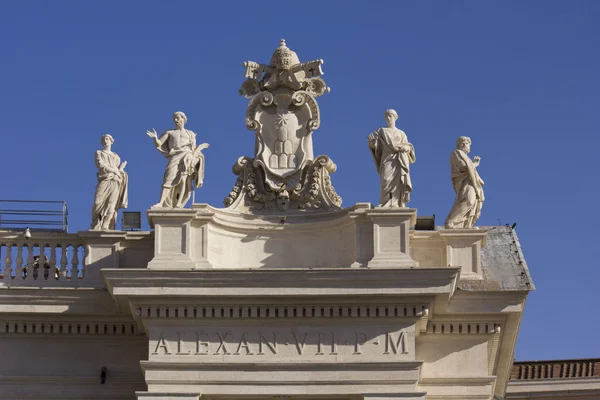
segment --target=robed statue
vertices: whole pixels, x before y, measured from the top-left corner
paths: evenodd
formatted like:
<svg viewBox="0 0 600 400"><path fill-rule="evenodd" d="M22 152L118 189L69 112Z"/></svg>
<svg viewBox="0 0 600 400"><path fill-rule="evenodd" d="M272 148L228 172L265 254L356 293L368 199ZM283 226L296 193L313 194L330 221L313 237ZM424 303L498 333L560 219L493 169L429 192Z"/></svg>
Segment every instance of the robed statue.
<svg viewBox="0 0 600 400"><path fill-rule="evenodd" d="M413 145L409 143L406 134L395 126L398 115L394 109L386 110L384 115L387 125L378 129L374 132L368 135L368 144L378 172L380 176L380 207L405 207L410 200L410 194L412 191L412 186L410 176L410 164L414 163L416 159Z"/></svg>
<svg viewBox="0 0 600 400"><path fill-rule="evenodd" d="M97 177L97 183L92 213L92 217L91 230L114 230L115 228L118 209L123 208L127 208L128 202L128 177L124 169L127 163L125 162L121 163L120 157L115 153L111 149L114 139L110 134L104 134L101 138L101 143L104 149L96 151L95 156L95 163L98 170Z"/></svg>
<svg viewBox="0 0 600 400"><path fill-rule="evenodd" d="M146 132L149 137L153 138L156 147L168 160L164 175L161 193L159 202L151 207L178 208L183 208L190 198L194 189L200 188L203 183L205 165L204 156L201 151L210 145L205 143L196 146L196 134L192 131L184 128L188 117L182 112L174 112L173 117L175 129L166 131L159 137L154 129Z"/></svg>
<svg viewBox="0 0 600 400"><path fill-rule="evenodd" d="M480 157L476 156L472 160L467 156L470 151L471 141L469 137L462 136L457 139L456 148L451 154L450 160L452 184L456 193L456 198L453 206L446 219L445 224L446 228L471 228L479 218L484 200L483 181L480 177L476 169L480 163Z"/></svg>

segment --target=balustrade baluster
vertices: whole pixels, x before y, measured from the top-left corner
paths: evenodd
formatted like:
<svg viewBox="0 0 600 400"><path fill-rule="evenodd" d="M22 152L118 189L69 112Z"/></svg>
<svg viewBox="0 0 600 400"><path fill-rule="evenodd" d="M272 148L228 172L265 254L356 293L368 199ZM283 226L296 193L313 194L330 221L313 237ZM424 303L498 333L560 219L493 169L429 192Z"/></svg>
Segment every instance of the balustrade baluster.
<svg viewBox="0 0 600 400"><path fill-rule="evenodd" d="M4 279L7 279L12 278L12 244L6 244L5 249L6 253L5 258Z"/></svg>
<svg viewBox="0 0 600 400"><path fill-rule="evenodd" d="M20 279L24 277L22 275L23 259L23 244L18 244L17 246L17 250L16 265L14 278Z"/></svg>
<svg viewBox="0 0 600 400"><path fill-rule="evenodd" d="M58 279L60 278L60 274L56 266L56 244L52 244L51 246L50 244L50 256L49 260L50 272L50 276L55 278L53 279Z"/></svg>
<svg viewBox="0 0 600 400"><path fill-rule="evenodd" d="M85 278L86 268L86 260L88 260L89 253L88 252L88 247L86 246L80 245L81 248L83 248L83 258L81 262L81 264L80 279L81 279Z"/></svg>
<svg viewBox="0 0 600 400"><path fill-rule="evenodd" d="M61 267L60 269L61 273L61 277L67 279L71 279L68 275L67 266L68 261L67 258L67 247L65 244L61 244L61 247L62 253L60 261Z"/></svg>
<svg viewBox="0 0 600 400"><path fill-rule="evenodd" d="M4 268L2 268L2 261L3 261L0 256L0 280L3 280L4 278ZM2 243L0 243L0 255L2 254L2 250L6 250L6 246Z"/></svg>
<svg viewBox="0 0 600 400"><path fill-rule="evenodd" d="M43 277L44 280L47 280L49 275L49 271L48 267L47 258L45 254L47 244L43 242L40 242L38 247L39 251L38 262L38 276Z"/></svg>
<svg viewBox="0 0 600 400"><path fill-rule="evenodd" d="M33 263L34 265L33 249L34 245L30 242L27 246L28 252L26 264L26 275L23 277L26 279L32 279L33 273Z"/></svg>
<svg viewBox="0 0 600 400"><path fill-rule="evenodd" d="M72 270L71 274L73 279L80 279L79 268L78 246L78 245L76 245L78 244L72 245L72 251L73 251L71 260Z"/></svg>

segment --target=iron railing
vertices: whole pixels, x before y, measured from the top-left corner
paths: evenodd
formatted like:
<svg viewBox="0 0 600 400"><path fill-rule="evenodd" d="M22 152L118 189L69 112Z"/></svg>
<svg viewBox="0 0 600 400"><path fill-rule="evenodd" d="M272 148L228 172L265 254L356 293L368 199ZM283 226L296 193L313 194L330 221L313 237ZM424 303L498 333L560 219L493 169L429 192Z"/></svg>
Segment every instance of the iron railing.
<svg viewBox="0 0 600 400"><path fill-rule="evenodd" d="M67 233L68 229L68 211L66 201L46 201L24 200L0 200L0 230L23 230L28 228L32 231L41 231L60 232Z"/></svg>

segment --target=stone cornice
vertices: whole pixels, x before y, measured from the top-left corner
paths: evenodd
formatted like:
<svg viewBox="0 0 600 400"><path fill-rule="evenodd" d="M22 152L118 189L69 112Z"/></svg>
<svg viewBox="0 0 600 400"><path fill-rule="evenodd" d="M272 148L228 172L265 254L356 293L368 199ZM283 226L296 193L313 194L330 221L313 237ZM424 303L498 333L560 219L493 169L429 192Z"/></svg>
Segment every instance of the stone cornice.
<svg viewBox="0 0 600 400"><path fill-rule="evenodd" d="M113 300L106 289L80 288L13 288L9 289L0 289L0 313L8 313L15 314L19 313L28 314L35 313L39 316L40 313L47 314L86 314L91 315L116 313L117 309Z"/></svg>
<svg viewBox="0 0 600 400"><path fill-rule="evenodd" d="M110 293L114 296L125 296L129 297L146 296L163 297L167 296L182 297L198 297L211 296L234 297L324 296L328 297L351 295L355 297L366 296L419 296L444 295L450 298L455 290L459 274L459 268L445 267L446 268L384 269L293 269L215 270L161 271L134 269L106 269L102 271Z"/></svg>
<svg viewBox="0 0 600 400"><path fill-rule="evenodd" d="M562 398L575 399L586 396L600 396L600 377L587 377L585 378L570 378L548 379L522 380L511 380L508 385L506 399L526 399L534 397L556 396Z"/></svg>
<svg viewBox="0 0 600 400"><path fill-rule="evenodd" d="M267 370L281 370L282 367L280 362L243 363L239 362L231 363L201 363L174 361L141 361L140 364L144 372L150 370L179 370L184 371L188 370L193 371L207 370L211 371L228 370L226 371L256 369ZM286 369L301 371L330 370L338 369L343 370L353 369L354 370L365 370L363 369L389 371L390 367L397 371L404 370L414 370L420 368L423 363L422 361L384 362L321 363L312 361L308 362L297 361L294 363L286 364Z"/></svg>

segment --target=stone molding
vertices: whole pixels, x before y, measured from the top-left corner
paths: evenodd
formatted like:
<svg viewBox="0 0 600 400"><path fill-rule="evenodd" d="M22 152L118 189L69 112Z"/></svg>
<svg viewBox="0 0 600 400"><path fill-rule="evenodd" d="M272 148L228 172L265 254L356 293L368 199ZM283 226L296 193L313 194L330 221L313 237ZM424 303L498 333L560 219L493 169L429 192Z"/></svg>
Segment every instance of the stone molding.
<svg viewBox="0 0 600 400"><path fill-rule="evenodd" d="M431 378L421 378L419 382L419 390L427 391L427 400L446 400L450 399L465 400L489 400L493 398L492 394L495 390L498 379L494 376L483 377L479 376L471 376L469 377L451 378L447 377Z"/></svg>
<svg viewBox="0 0 600 400"><path fill-rule="evenodd" d="M449 299L454 293L458 280L458 268L436 268L352 269L270 269L242 270L218 270L214 269L187 271L163 271L132 269L107 269L102 271L106 280L109 292L114 296L124 298L154 295L156 299L174 296L195 296L200 297L211 296L235 298L243 297L288 296L309 296L316 300L318 296L344 296L353 295L354 299L364 296L376 296L380 298L392 295L417 296L443 295Z"/></svg>
<svg viewBox="0 0 600 400"><path fill-rule="evenodd" d="M443 334L474 334L491 335L500 332L496 330L501 327L502 323L500 322L483 321L479 322L463 321L459 322L441 321L430 321L427 328L426 334L442 335Z"/></svg>
<svg viewBox="0 0 600 400"><path fill-rule="evenodd" d="M160 318L184 318L207 319L223 318L254 319L262 318L273 319L306 318L408 318L424 319L429 315L427 304L403 305L378 305L336 304L318 305L305 304L299 305L290 304L280 305L243 305L229 304L227 305L198 305L192 306L170 305L151 305L135 307L135 316L143 319Z"/></svg>
<svg viewBox="0 0 600 400"><path fill-rule="evenodd" d="M21 335L25 334L42 335L68 335L121 336L138 336L143 334L134 322L98 322L76 321L47 321L23 320L19 321L9 320L2 320L0 323L0 335L5 334L17 334Z"/></svg>
<svg viewBox="0 0 600 400"><path fill-rule="evenodd" d="M197 394L187 393L175 393L171 392L167 393L155 392L145 392L137 391L135 393L138 400L200 400L201 395Z"/></svg>
<svg viewBox="0 0 600 400"><path fill-rule="evenodd" d="M600 377L590 377L586 378L569 378L547 379L523 380L513 380L508 383L505 399L513 399L552 398L570 400L575 400L579 399L586 400L596 399L600 394Z"/></svg>
<svg viewBox="0 0 600 400"><path fill-rule="evenodd" d="M419 371L422 361L391 362L321 363L316 362L283 364L277 363L206 363L166 362L142 361L141 363L150 391L170 393L169 387L176 393L184 391L209 395L267 395L271 396L282 395L325 395L351 398L364 393L391 394L403 393L408 399L425 395L415 390L419 379Z"/></svg>

